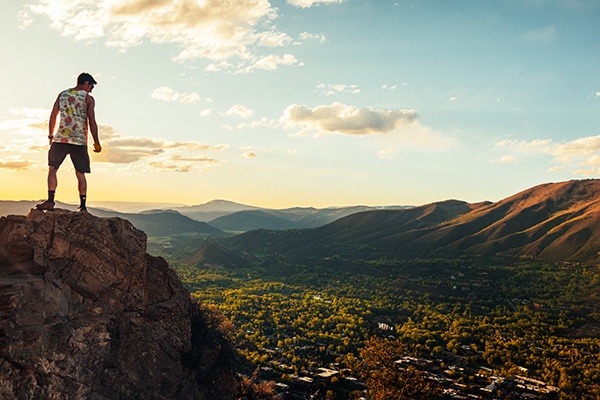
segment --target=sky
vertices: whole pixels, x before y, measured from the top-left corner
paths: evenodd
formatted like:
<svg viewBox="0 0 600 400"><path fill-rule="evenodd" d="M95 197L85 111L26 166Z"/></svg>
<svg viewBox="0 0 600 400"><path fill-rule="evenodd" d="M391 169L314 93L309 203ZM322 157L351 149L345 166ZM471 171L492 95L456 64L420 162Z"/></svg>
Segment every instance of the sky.
<svg viewBox="0 0 600 400"><path fill-rule="evenodd" d="M193 205L220 199L269 208L349 206L419 205L453 198L470 202L497 201L539 184L600 176L600 0L228 0L4 0L0 2L0 182L0 200L36 200L46 198L48 116L59 91L75 86L78 74L89 71L98 83L93 91L102 152L92 155L92 173L88 175L88 201L162 202ZM68 158L60 169L57 201L77 202L77 186L71 163Z"/></svg>

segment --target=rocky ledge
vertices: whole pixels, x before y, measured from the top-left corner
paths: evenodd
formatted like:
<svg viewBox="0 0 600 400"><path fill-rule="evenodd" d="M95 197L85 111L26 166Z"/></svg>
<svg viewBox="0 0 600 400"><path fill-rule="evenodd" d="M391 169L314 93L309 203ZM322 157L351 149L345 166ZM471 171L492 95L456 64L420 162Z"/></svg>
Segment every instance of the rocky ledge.
<svg viewBox="0 0 600 400"><path fill-rule="evenodd" d="M223 400L233 398L235 383L231 352L221 332L214 328L215 316L207 315L208 309L191 301L189 294L164 259L150 256L146 253L146 236L127 221L117 218L98 218L89 214L58 210L51 212L32 211L26 216L0 217L0 399L190 399Z"/></svg>

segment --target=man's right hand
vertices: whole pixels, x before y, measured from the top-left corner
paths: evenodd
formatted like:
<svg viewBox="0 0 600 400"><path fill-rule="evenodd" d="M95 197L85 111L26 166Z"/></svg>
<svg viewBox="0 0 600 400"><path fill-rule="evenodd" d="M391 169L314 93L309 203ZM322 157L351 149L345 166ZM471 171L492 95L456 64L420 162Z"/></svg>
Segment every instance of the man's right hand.
<svg viewBox="0 0 600 400"><path fill-rule="evenodd" d="M102 149L101 145L98 143L94 143L93 147L93 151L96 153L100 153Z"/></svg>

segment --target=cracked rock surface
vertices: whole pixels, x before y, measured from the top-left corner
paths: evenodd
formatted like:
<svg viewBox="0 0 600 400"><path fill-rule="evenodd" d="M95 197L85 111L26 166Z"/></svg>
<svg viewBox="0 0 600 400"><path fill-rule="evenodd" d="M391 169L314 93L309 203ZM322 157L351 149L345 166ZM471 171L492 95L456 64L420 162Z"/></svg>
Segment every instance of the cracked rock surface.
<svg viewBox="0 0 600 400"><path fill-rule="evenodd" d="M223 348L218 333L210 331L203 319L203 309L191 301L187 291L163 259L149 256L146 252L146 236L127 221L117 218L98 218L89 214L58 210L47 212L33 210L26 216L0 217L0 399L198 399L223 400L232 398L235 381L229 354Z"/></svg>

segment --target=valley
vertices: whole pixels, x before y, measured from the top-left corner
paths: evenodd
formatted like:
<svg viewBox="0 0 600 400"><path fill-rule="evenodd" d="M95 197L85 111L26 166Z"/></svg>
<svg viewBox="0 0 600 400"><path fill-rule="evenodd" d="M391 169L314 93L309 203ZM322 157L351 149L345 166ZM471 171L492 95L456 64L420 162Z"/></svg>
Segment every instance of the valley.
<svg viewBox="0 0 600 400"><path fill-rule="evenodd" d="M235 269L190 267L172 260L171 264L197 301L217 305L234 326L231 334L239 351L247 361L247 374L251 375L254 368L260 368L260 376L287 386L287 390L302 396L318 394L316 398L348 399L364 388L350 369L349 359L356 357L374 336L390 343L397 341L406 349L402 356L420 359L429 378L440 383L448 395L464 396L475 395L479 398L516 398L526 393L537 398L579 399L596 397L600 392L600 364L599 297L600 269L591 266L526 260L446 259L403 261L381 260L373 265L375 273L342 272L335 268L319 266L287 265L275 256L263 258L248 268ZM522 389L518 376L545 383L532 389ZM327 380L320 377L323 369L335 371ZM495 392L481 390L495 383Z"/></svg>

